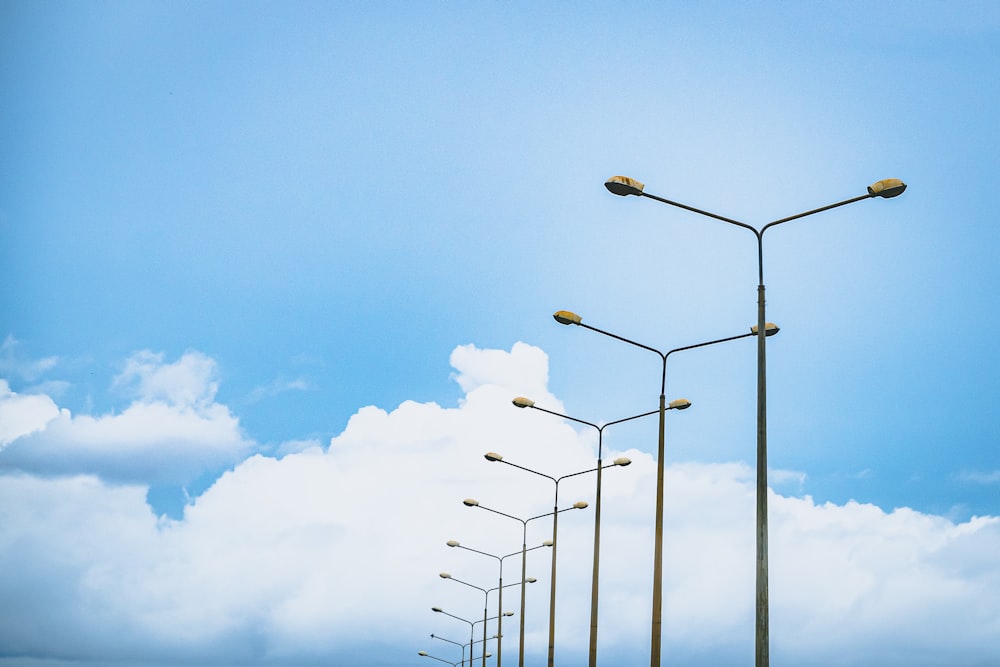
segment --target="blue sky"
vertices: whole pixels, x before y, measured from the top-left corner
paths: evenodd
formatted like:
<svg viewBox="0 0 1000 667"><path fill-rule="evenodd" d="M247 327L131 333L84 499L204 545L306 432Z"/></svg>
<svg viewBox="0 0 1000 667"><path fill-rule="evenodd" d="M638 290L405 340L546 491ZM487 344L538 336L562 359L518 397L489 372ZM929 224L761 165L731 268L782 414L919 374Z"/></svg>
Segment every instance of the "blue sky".
<svg viewBox="0 0 1000 667"><path fill-rule="evenodd" d="M896 664L920 655L927 665L990 664L999 651L1000 571L990 557L1000 542L996 329L999 233L995 223L1000 12L990 3L914 3L888 9L861 3L579 4L7 2L0 11L0 242L5 270L0 292L0 508L0 588L21 614L0 613L0 664L150 663L424 664L418 649L449 657L450 645L428 646L428 633L461 635L428 610L434 604L475 615L476 598L435 576L442 568L487 582L484 565L443 545L449 538L507 554L520 539L460 506L468 495L527 514L545 511L547 493L481 460L491 448L561 475L593 458L593 434L515 411L508 399L525 394L587 421L608 421L656 408L659 366L654 356L551 320L556 309L576 310L590 323L664 350L741 333L756 321L756 245L748 232L651 201L611 196L601 184L612 174L635 176L653 193L756 225L860 194L881 178L901 178L910 186L900 198L870 200L778 227L764 239L768 318L783 328L768 344L769 464L772 470L772 659L774 664ZM687 396L695 407L668 420L667 643L678 665L752 660L752 504L755 402L755 345L745 340L672 357L667 397ZM610 428L605 445L634 459L608 500L601 662L612 667L642 658L651 561L627 560L648 551L654 423ZM586 569L561 542L558 648L569 660L586 640ZM544 656L544 593L534 592L528 651ZM572 517L559 537L587 554L588 518ZM516 654L516 637L506 629L505 656Z"/></svg>

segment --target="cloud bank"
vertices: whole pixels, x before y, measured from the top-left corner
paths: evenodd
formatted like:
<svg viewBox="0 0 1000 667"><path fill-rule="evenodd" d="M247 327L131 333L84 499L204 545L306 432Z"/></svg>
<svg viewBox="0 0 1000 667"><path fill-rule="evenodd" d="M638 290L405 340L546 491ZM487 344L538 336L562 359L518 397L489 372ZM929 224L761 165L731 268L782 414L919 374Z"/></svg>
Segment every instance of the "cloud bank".
<svg viewBox="0 0 1000 667"><path fill-rule="evenodd" d="M540 412L513 408L510 399L523 394L557 413L566 410L548 390L547 357L542 350L519 342L508 351L459 346L452 354L453 378L465 396L452 408L409 400L390 411L372 406L360 408L329 444L290 442L279 458L258 453L229 409L215 400L218 383L215 361L194 351L172 361L145 351L128 359L113 389L130 394L132 403L118 414L73 416L48 395L16 393L0 382L0 625L0 664L27 664L28 659L112 663L306 664L319 659L352 665L420 664L416 650L451 656L448 646L428 646L428 633L464 639L468 626L429 611L435 605L464 618L481 618L484 594L436 575L442 571L486 589L497 585L497 561L444 545L449 538L496 556L520 552L523 524L461 503L466 498L524 519L552 511L554 485L546 479L482 458L486 451L555 477L595 466L596 434ZM771 651L776 662L801 665L991 664L1000 650L1000 517L978 517L961 523L899 507L890 511L857 502L835 505L772 492L770 500ZM669 462L666 473L664 652L677 664L704 665L749 660L753 650L754 471L744 462ZM656 420L636 439L605 436L605 460L628 455L633 465L604 471L600 659L607 666L630 664L648 644L655 464L645 449ZM590 508L560 514L558 543L557 660L580 661L587 643L593 538L593 475L580 475L559 484L559 507L584 499ZM529 554L526 622L528 649L536 659L546 650L550 550L540 549ZM150 484L184 482L219 467L227 469L176 518L158 516L146 501ZM551 536L549 518L528 522L529 547ZM516 659L516 619L504 625L504 658ZM504 560L504 583L519 580L519 557ZM504 592L504 608L517 610L518 586Z"/></svg>

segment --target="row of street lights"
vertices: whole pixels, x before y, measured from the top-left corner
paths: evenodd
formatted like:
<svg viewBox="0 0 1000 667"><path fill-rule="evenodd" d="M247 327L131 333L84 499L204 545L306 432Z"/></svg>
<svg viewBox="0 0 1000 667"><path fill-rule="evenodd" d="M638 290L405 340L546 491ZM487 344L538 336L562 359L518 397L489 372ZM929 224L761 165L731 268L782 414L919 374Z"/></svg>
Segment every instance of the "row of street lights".
<svg viewBox="0 0 1000 667"><path fill-rule="evenodd" d="M602 472L604 468L629 465L630 461L623 457L605 465L602 458L603 432L609 426L655 414L659 414L655 511L650 653L650 667L661 667L663 560L663 514L665 459L665 415L668 410L685 410L692 404L686 399L678 399L667 403L665 395L667 361L672 354L749 337L757 338L757 465L755 667L769 667L767 534L766 387L765 340L779 331L777 326L765 320L763 268L763 234L773 226L866 199L896 197L907 188L899 179L886 179L869 186L867 194L770 222L759 229L738 221L646 193L643 184L629 177L617 176L606 181L605 187L615 195L645 197L753 231L757 240L758 274L758 322L746 333L670 349L666 352L584 323L581 316L569 311L557 311L553 316L559 324L578 326L656 354L661 360L659 409L600 424L538 407L530 398L518 397L512 401L516 407L533 409L594 428L598 431L597 467L557 477L551 476L505 460L500 454L489 452L484 456L488 461L503 463L550 480L554 485L553 512L522 519L482 505L472 498L464 501L467 506L480 508L521 522L524 530L521 551L500 557L478 552L498 559L500 566L499 585L494 589L480 589L487 596L491 590L499 590L497 645L497 666L501 666L502 648L502 559L521 553L522 560L519 667L524 665L524 623L526 571L526 552L544 546L552 546L547 667L554 667L554 636L556 581L556 542L559 513L588 506L582 501L563 509L558 508L559 482L566 478L596 472L595 520L591 596L589 667L596 667L598 619L601 494ZM553 516L552 540L528 550L526 537L528 521ZM485 667L487 613L484 608L483 649L482 662ZM442 572L442 577L460 581ZM458 542L450 541L449 546L461 546Z"/></svg>

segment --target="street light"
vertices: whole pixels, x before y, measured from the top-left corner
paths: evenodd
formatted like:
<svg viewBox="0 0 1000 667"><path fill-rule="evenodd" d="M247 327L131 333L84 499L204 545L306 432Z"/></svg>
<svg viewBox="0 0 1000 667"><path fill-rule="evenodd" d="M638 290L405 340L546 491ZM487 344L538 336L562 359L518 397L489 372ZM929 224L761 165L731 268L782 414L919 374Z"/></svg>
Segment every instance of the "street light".
<svg viewBox="0 0 1000 667"><path fill-rule="evenodd" d="M611 467L602 465L602 446L604 429L612 425L629 421L654 414L659 411L652 411L605 423L600 425L549 410L537 406L533 400L523 397L513 399L513 404L520 408L530 408L595 428L598 433L598 447L595 504L595 518L590 625L589 667L596 667L598 620L599 562L602 495L602 471L604 467ZM625 457L619 457L614 460L612 465L623 466L629 465L631 461Z"/></svg>
<svg viewBox="0 0 1000 667"><path fill-rule="evenodd" d="M470 646L470 658L469 665L472 666L472 648L476 642L474 638L474 625L481 622L484 623L484 631L485 629L485 623L491 620L496 620L497 617L484 618L473 621L458 616L445 611L439 607L434 607L430 608L433 612L442 614L461 621L470 625L470 641L468 645ZM513 614L513 612L507 612L503 615L508 616ZM484 653L485 651L485 632L484 633ZM463 663L464 661L464 650L463 652ZM486 657L491 657L487 655Z"/></svg>
<svg viewBox="0 0 1000 667"><path fill-rule="evenodd" d="M585 509L588 505L583 501L578 501L569 507L524 519L481 505L476 499L468 498L462 502L469 507L476 507L521 522L523 527L522 550L522 582L525 581L527 547L526 540L527 524L531 521L574 509ZM521 591L520 612L519 667L524 667L525 617L526 590L523 585Z"/></svg>
<svg viewBox="0 0 1000 667"><path fill-rule="evenodd" d="M509 557L521 554L521 550L503 556L499 556L468 547L455 540L449 540L446 545L453 548L458 548L490 557L496 559L499 565L498 590L498 615L502 606L502 589L505 587L502 580L503 560ZM498 618L498 623L497 632L498 636L497 647L497 667L502 667L502 618ZM527 549L526 552L545 547L550 547L554 544L552 540L545 540L542 544ZM529 578L527 583L534 583L537 579Z"/></svg>
<svg viewBox="0 0 1000 667"><path fill-rule="evenodd" d="M500 586L486 589L454 577L450 573L442 572L438 575L443 579L448 579L475 589L484 593L483 634L483 641L485 645L487 631L486 624L488 605L488 593L498 590L502 596L502 588L512 586L521 585L521 582L510 583L505 586L501 583ZM498 616L496 617L498 622L498 635L500 630L500 626L502 622L502 616L507 615L513 615L513 612L504 613L498 610ZM538 580L534 578L528 578L524 581L528 583L534 583ZM485 656L483 662L483 667L485 667Z"/></svg>
<svg viewBox="0 0 1000 667"><path fill-rule="evenodd" d="M425 651L418 651L418 655L423 657L427 657L441 662L452 665L452 667L456 667L463 663L457 663L453 662L431 655ZM493 655L489 653L484 653L483 658L490 657ZM471 660L471 650L470 652L470 662ZM464 656L463 661L464 663Z"/></svg>
<svg viewBox="0 0 1000 667"><path fill-rule="evenodd" d="M751 225L644 192L644 184L632 178L621 176L615 176L605 181L605 187L614 194L621 196L633 195L648 198L749 230L754 233L757 243L758 275L758 322L757 445L756 530L756 606L755 667L765 667L769 666L768 540L767 509L766 374L765 311L765 290L763 272L763 233L773 226L860 201L877 197L888 199L901 195L907 187L900 179L886 179L878 181L867 187L867 194L776 220L762 226L759 230Z"/></svg>
<svg viewBox="0 0 1000 667"><path fill-rule="evenodd" d="M660 667L662 612L662 574L664 470L665 412L669 409L686 409L692 404L686 399L677 399L667 404L665 398L665 385L667 361L671 354L757 335L759 330L765 336L775 335L780 329L773 323L752 327L748 333L728 337L672 349L665 353L657 349L631 340L621 336L583 323L581 315L568 311L558 311L553 316L556 321L565 325L576 325L629 344L656 353L662 360L658 436L656 501L654 537L654 558L653 597L651 627L651 667Z"/></svg>
<svg viewBox="0 0 1000 667"><path fill-rule="evenodd" d="M561 476L557 478L511 462L505 461L501 455L494 452L489 452L484 456L488 461L503 463L547 479L553 482L555 487L554 500L554 509L558 508L558 497L559 483L564 479L597 471L599 481L602 467L626 466L632 462L624 456L607 466L602 466L599 459L597 467ZM552 553L550 595L548 651L548 667L554 667L554 642L555 620L556 582L556 549L558 545L554 543ZM522 397L513 399L513 404L518 407L527 407L534 402ZM553 513L553 541L557 541L557 525L558 513ZM596 506L599 510L600 500L598 495Z"/></svg>
<svg viewBox="0 0 1000 667"><path fill-rule="evenodd" d="M458 642L436 635L432 633L429 638L436 639L450 643L460 647L462 654L462 659L461 664L465 664L465 648L466 644L462 644ZM424 652L419 652L422 654ZM471 652L471 645L470 650Z"/></svg>

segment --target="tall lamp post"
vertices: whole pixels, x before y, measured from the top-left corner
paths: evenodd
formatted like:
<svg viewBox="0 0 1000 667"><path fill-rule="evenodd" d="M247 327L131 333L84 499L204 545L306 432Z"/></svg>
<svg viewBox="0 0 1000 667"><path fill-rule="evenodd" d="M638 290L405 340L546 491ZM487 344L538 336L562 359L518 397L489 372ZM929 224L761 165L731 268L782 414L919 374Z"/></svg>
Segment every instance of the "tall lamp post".
<svg viewBox="0 0 1000 667"><path fill-rule="evenodd" d="M443 572L438 575L443 579L451 580L480 591L484 593L483 633L483 641L485 647L487 629L486 624L488 605L488 596L490 592L497 591L502 595L502 588L512 586L522 585L521 582L510 583L505 586L501 583L501 586L486 589L454 577L449 573ZM513 612L504 613L498 610L497 622L498 620L498 636L499 634L499 629L502 623L502 617L505 615L513 615ZM534 578L526 578L525 583L534 583L538 580ZM482 666L485 667L485 656L483 656Z"/></svg>
<svg viewBox="0 0 1000 667"><path fill-rule="evenodd" d="M418 655L422 657L427 657L448 664L452 665L452 667L456 667L463 663L457 663L453 662L431 655L425 651L420 650L422 651L418 651ZM485 652L485 646L483 658L490 657L492 654ZM471 660L471 650L470 652L470 662ZM463 661L464 663L464 656Z"/></svg>
<svg viewBox="0 0 1000 667"><path fill-rule="evenodd" d="M763 272L763 235L770 228L780 224L853 203L877 197L889 199L902 194L907 185L898 179L883 179L868 186L866 194L776 220L764 225L759 229L748 224L644 192L644 184L629 177L615 176L605 181L605 186L611 193L621 196L633 195L648 198L749 230L754 234L757 242L758 276L757 413L757 475L756 498L756 608L755 667L768 667L769 661L768 541L767 508L766 396L765 292Z"/></svg>
<svg viewBox="0 0 1000 667"><path fill-rule="evenodd" d="M464 665L465 661L465 648L466 644L462 644L458 642L433 634L430 634L430 638L450 643L454 645L459 646L462 652L462 660L460 664ZM472 647L470 645L470 652Z"/></svg>
<svg viewBox="0 0 1000 667"><path fill-rule="evenodd" d="M526 542L527 524L531 521L574 509L585 509L588 505L583 501L578 501L569 507L524 519L497 510L480 504L476 499L469 498L462 501L467 507L476 507L512 519L521 523L523 528L522 549L522 582L525 581L527 547ZM526 598L524 585L521 590L520 611L519 663L519 667L524 667L525 619L525 606Z"/></svg>
<svg viewBox="0 0 1000 667"><path fill-rule="evenodd" d="M665 386L667 359L674 353L703 347L757 335L759 331L768 336L778 332L778 327L770 323L764 326L753 326L749 333L714 340L672 349L665 353L657 349L631 340L621 336L583 323L581 315L568 311L559 311L554 314L554 319L561 324L579 326L643 349L653 352L659 356L662 362L658 437L656 502L654 536L654 550L653 595L651 626L651 652L650 663L651 667L660 667L662 615L662 575L664 478L665 413L667 409L685 409L691 405L690 401L678 398L667 405L665 398Z"/></svg>
<svg viewBox="0 0 1000 667"><path fill-rule="evenodd" d="M621 457L608 466L602 466L599 459L597 467L557 477L551 476L529 468L504 460L500 453L490 452L484 455L489 462L500 462L547 479L554 483L554 511L558 506L558 499L559 485L562 480L596 471L599 478L603 467L628 466L632 461L625 457ZM548 667L554 667L554 644L557 558L556 560L558 513L553 511L553 545L551 563L548 651ZM526 407L534 402L522 397L513 399L513 404L518 407ZM600 500L598 496L596 507L599 508Z"/></svg>
<svg viewBox="0 0 1000 667"><path fill-rule="evenodd" d="M439 607L435 607L430 608L433 612L445 615L468 624L470 627L470 641L468 645L470 646L470 656L469 665L471 666L473 661L472 654L474 646L476 642L474 638L474 625L481 622L484 624L490 620L496 620L496 617L485 618L473 621L458 616L445 611ZM491 656L485 654L485 632L484 635L483 646L484 658ZM505 615L512 615L514 612L506 612ZM463 663L464 661L464 651L463 653Z"/></svg>
<svg viewBox="0 0 1000 667"><path fill-rule="evenodd" d="M537 406L533 400L523 397L513 399L513 404L520 408L529 408L595 428L598 434L598 447L595 504L595 518L590 621L589 667L596 667L598 620L599 558L600 546L601 514L602 500L602 471L604 467L610 467L602 465L602 449L604 429L612 425L629 421L654 414L659 411L652 411L605 423L600 425L549 410ZM627 465L632 462L624 457L614 459L613 465Z"/></svg>
<svg viewBox="0 0 1000 667"><path fill-rule="evenodd" d="M506 558L522 554L520 550L503 556L499 556L468 547L455 540L449 540L446 545L453 548L458 548L493 558L498 562L499 567L498 588L498 614L503 615L500 611L502 607L502 589L505 587L502 580L503 562ZM502 618L498 618L497 631L498 638L497 645L497 667L502 667ZM532 551L540 548L553 546L554 542L551 540L545 540L542 544L526 549L526 551ZM537 579L529 578L527 583L534 583Z"/></svg>

